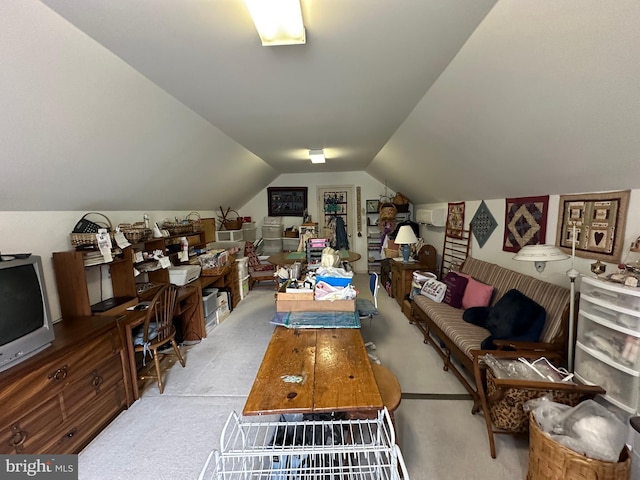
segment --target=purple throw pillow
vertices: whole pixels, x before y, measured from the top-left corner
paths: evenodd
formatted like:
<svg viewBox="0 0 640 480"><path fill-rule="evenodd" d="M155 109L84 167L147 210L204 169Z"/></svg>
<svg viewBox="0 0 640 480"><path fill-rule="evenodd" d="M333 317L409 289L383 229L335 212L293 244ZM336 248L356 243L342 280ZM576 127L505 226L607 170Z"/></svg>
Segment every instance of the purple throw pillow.
<svg viewBox="0 0 640 480"><path fill-rule="evenodd" d="M443 281L447 286L447 288L443 302L453 307L458 308L462 308L462 301L466 287L468 283L468 279L459 275L454 272L448 272Z"/></svg>

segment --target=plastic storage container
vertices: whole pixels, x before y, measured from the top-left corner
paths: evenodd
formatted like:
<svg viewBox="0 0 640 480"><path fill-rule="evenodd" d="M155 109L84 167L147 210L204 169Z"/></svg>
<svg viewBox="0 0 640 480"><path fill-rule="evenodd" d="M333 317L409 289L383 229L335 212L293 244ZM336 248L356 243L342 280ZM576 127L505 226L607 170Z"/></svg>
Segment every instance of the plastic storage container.
<svg viewBox="0 0 640 480"><path fill-rule="evenodd" d="M634 287L630 287L589 277L582 278L581 295L585 295L592 299L603 301L610 305L632 310L640 312L640 289Z"/></svg>
<svg viewBox="0 0 640 480"><path fill-rule="evenodd" d="M241 279L249 274L248 269L248 257L244 257L237 260L238 275Z"/></svg>
<svg viewBox="0 0 640 480"><path fill-rule="evenodd" d="M249 291L249 275L240 278L239 281L239 286L240 296L241 300L245 298L248 295Z"/></svg>
<svg viewBox="0 0 640 480"><path fill-rule="evenodd" d="M216 231L216 239L219 241L233 241L235 242L244 240L243 234L243 230L231 230L227 231L223 230Z"/></svg>
<svg viewBox="0 0 640 480"><path fill-rule="evenodd" d="M263 238L262 253L265 255L269 255L282 252L283 247L282 238L277 238L273 239Z"/></svg>
<svg viewBox="0 0 640 480"><path fill-rule="evenodd" d="M249 242L253 242L256 240L257 236L257 230L255 226L251 228L243 228L242 230L243 236L243 240Z"/></svg>
<svg viewBox="0 0 640 480"><path fill-rule="evenodd" d="M262 230L262 236L264 239L268 239L281 238L283 235L283 225L263 225Z"/></svg>
<svg viewBox="0 0 640 480"><path fill-rule="evenodd" d="M208 317L215 312L218 306L217 303L217 299L218 289L214 288L210 289L203 289L203 302L204 316Z"/></svg>
<svg viewBox="0 0 640 480"><path fill-rule="evenodd" d="M288 238L284 237L283 240L283 250L286 251L297 251L300 242L299 238Z"/></svg>
<svg viewBox="0 0 640 480"><path fill-rule="evenodd" d="M578 343L576 344L575 359L575 373L579 379L585 383L598 385L606 390L605 398L610 402L628 412L635 412L638 405L638 394L640 387L639 377L640 373L630 368L625 367L612 361L609 357L602 353Z"/></svg>

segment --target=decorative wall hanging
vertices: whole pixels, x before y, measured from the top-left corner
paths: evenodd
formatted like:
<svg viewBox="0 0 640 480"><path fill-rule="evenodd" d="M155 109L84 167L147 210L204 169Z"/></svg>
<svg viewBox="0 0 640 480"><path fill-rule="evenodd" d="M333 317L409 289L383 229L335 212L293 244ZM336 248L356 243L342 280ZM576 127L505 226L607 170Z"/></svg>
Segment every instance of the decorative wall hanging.
<svg viewBox="0 0 640 480"><path fill-rule="evenodd" d="M455 203L448 203L448 213L446 227L446 235L452 237L461 238L464 227L464 220L465 202L459 202Z"/></svg>
<svg viewBox="0 0 640 480"><path fill-rule="evenodd" d="M570 254L572 243L572 226L576 224L576 245L575 250L576 256L617 264L620 260L623 248L626 219L630 195L630 190L624 191L592 194L564 195L560 196L558 223L556 243L562 250Z"/></svg>
<svg viewBox="0 0 640 480"><path fill-rule="evenodd" d="M303 216L307 207L307 187L268 187L268 216Z"/></svg>
<svg viewBox="0 0 640 480"><path fill-rule="evenodd" d="M546 230L547 212L549 196L532 197L510 198L506 198L504 241L502 250L517 253L520 249L526 245L544 244L546 241Z"/></svg>
<svg viewBox="0 0 640 480"><path fill-rule="evenodd" d="M497 222L491 213L484 201L482 201L471 221L471 230L477 241L480 248L482 248L497 226Z"/></svg>

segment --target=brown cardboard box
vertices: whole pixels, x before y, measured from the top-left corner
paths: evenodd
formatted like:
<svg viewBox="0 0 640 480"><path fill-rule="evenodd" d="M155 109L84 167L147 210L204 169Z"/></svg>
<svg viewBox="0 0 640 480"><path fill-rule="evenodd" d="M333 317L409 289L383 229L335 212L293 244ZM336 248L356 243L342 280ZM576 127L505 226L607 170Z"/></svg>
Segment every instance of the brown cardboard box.
<svg viewBox="0 0 640 480"><path fill-rule="evenodd" d="M297 312L340 311L355 312L355 300L318 301L314 300L282 300L278 299L276 302L276 308L277 312Z"/></svg>

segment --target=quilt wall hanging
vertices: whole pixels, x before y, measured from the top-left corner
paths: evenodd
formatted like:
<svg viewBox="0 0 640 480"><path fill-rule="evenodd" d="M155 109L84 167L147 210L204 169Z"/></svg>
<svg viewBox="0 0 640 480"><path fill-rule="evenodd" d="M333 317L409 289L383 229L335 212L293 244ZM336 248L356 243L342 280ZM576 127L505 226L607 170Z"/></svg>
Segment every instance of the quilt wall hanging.
<svg viewBox="0 0 640 480"><path fill-rule="evenodd" d="M571 255L573 225L576 225L576 245L575 250L576 256L616 264L620 262L623 247L627 213L630 195L630 190L624 191L590 194L568 195L560 195L558 223L556 239L556 245Z"/></svg>
<svg viewBox="0 0 640 480"><path fill-rule="evenodd" d="M464 229L464 220L465 202L458 202L456 203L448 203L448 212L446 226L446 235L457 238L462 238L462 232Z"/></svg>
<svg viewBox="0 0 640 480"><path fill-rule="evenodd" d="M482 201L471 221L471 230L477 241L480 248L482 248L497 226L497 222L491 213L484 201Z"/></svg>
<svg viewBox="0 0 640 480"><path fill-rule="evenodd" d="M504 239L503 246L503 251L505 251L517 253L520 249L526 245L544 244L546 240L546 225L549 196L512 198L506 198Z"/></svg>

